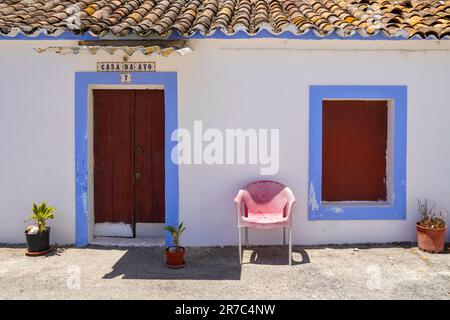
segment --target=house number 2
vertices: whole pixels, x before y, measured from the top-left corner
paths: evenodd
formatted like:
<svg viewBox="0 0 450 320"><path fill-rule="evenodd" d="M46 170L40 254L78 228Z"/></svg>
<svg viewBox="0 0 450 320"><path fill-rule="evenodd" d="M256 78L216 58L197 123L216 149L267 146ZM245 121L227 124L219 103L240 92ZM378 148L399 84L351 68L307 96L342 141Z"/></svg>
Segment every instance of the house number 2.
<svg viewBox="0 0 450 320"><path fill-rule="evenodd" d="M120 79L122 83L129 83L133 80L132 79L131 73L124 73L120 75L121 79Z"/></svg>

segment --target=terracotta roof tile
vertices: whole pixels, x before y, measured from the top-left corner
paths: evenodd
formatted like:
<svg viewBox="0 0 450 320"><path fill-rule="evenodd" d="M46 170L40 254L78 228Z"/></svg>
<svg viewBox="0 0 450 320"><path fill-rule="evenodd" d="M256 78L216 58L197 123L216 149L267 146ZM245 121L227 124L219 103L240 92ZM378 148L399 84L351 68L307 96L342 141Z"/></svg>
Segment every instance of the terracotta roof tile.
<svg viewBox="0 0 450 320"><path fill-rule="evenodd" d="M103 35L110 33L117 35L126 35L132 33L142 36L156 35L165 36L174 31L187 37L197 32L206 35L210 35L219 30L229 35L242 31L253 36L264 29L276 35L287 30L297 35L311 31L320 36L327 36L334 32L341 36L349 36L356 32L364 36L371 36L381 32L386 36L398 36L427 38L431 36L440 39L450 36L450 0L263 0L81 0L0 0L0 34L13 35L19 31L25 34L32 35L42 32L49 34L71 31L78 34L88 32L95 35Z"/></svg>

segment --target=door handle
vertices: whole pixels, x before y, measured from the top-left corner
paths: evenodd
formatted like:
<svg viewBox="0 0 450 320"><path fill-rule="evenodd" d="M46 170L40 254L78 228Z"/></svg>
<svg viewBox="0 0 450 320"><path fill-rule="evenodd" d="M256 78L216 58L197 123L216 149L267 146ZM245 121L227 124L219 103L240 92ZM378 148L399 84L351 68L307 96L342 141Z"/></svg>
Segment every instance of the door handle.
<svg viewBox="0 0 450 320"><path fill-rule="evenodd" d="M141 173L140 172L136 172L135 175L135 179L137 180L141 178Z"/></svg>

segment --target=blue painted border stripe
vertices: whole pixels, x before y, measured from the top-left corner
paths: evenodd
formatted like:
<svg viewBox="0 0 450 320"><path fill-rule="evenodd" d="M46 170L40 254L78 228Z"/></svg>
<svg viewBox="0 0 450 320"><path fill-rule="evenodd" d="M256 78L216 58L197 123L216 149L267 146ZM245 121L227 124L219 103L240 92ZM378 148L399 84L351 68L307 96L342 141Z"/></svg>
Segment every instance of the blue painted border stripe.
<svg viewBox="0 0 450 320"><path fill-rule="evenodd" d="M173 40L206 39L252 39L271 38L286 39L309 40L363 40L367 41L376 40L391 40L395 41L414 40L441 40L443 41L450 40L450 36L443 39L438 39L434 37L423 38L416 36L410 38L406 38L402 36L387 36L380 32L374 35L366 36L356 33L347 37L340 36L334 32L326 36L318 36L312 31L306 32L302 34L298 35L288 31L283 32L279 34L273 34L266 30L262 30L258 33L254 35L249 35L243 31L239 31L235 34L229 35L220 30L218 30L210 35L204 35L198 32L197 32L190 36L183 36L174 31L168 37L162 37L162 39ZM111 39L110 35L106 36L95 36L87 33L83 34L75 34L69 31L66 31L57 36L47 35L42 33L36 36L30 36L20 33L12 37L0 35L0 40L94 40ZM115 37L116 41L118 39L128 40L125 37ZM152 39L148 37L140 37L141 40Z"/></svg>
<svg viewBox="0 0 450 320"><path fill-rule="evenodd" d="M88 99L89 85L124 85L120 81L120 73L76 72L75 77L75 163L76 191L75 195L76 213L76 235L75 244L80 247L89 244L89 232L88 175L88 113L89 103ZM176 145L176 141L171 141L171 133L178 128L178 107L177 72L156 72L154 73L132 73L132 82L125 85L163 85L165 98L165 189L166 225L177 225L179 210L179 187L178 166L171 161L171 151ZM171 239L170 234L166 232L166 245L170 245Z"/></svg>
<svg viewBox="0 0 450 320"><path fill-rule="evenodd" d="M393 220L406 218L406 173L407 121L407 86L310 86L310 130L309 153L309 220ZM345 205L322 205L321 201L322 179L322 103L323 99L385 99L394 101L394 151L393 186L394 192L392 205L369 206Z"/></svg>
<svg viewBox="0 0 450 320"><path fill-rule="evenodd" d="M29 41L38 40L79 40L77 41L86 40L97 40L101 38L87 34L80 35L67 31L56 36L54 35L49 35L42 33L35 36L30 35L26 35L22 33L18 33L17 35L10 37L11 36L0 35L0 40L31 40Z"/></svg>
<svg viewBox="0 0 450 320"><path fill-rule="evenodd" d="M380 32L375 35L365 36L358 33L346 37L340 36L335 32L333 32L326 36L320 36L316 34L311 30L302 34L295 34L289 31L286 31L279 34L273 34L266 30L261 30L258 34L250 35L243 31L239 31L232 35L228 35L219 30L218 30L211 35L206 36L198 32L190 36L182 36L177 33L172 33L167 39L177 40L202 39L247 39L270 38L286 39L307 40L363 40L367 41L374 40L438 40L434 38L429 38L425 39L418 37L407 38L400 36L387 36Z"/></svg>

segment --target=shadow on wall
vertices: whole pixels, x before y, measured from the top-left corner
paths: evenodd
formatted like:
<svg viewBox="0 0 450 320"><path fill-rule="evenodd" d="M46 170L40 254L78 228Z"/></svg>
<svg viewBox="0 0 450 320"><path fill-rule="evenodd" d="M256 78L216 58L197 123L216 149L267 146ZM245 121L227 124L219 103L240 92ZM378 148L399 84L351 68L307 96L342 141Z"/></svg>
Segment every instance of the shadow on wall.
<svg viewBox="0 0 450 320"><path fill-rule="evenodd" d="M175 270L167 268L165 264L164 248L127 248L125 254L114 264L110 273L104 275L103 279L112 279L118 277L125 279L153 279L163 280L167 279L180 280L240 280L241 276L241 266L239 263L238 251L236 247L214 247L210 248L203 247L199 248L186 248L186 268ZM244 263L278 265L288 267L288 251L287 247L274 246L260 247L253 247L245 248ZM293 265L300 264L309 263L309 257L305 250L300 249L293 247L294 256L301 257L301 262L294 258Z"/></svg>

